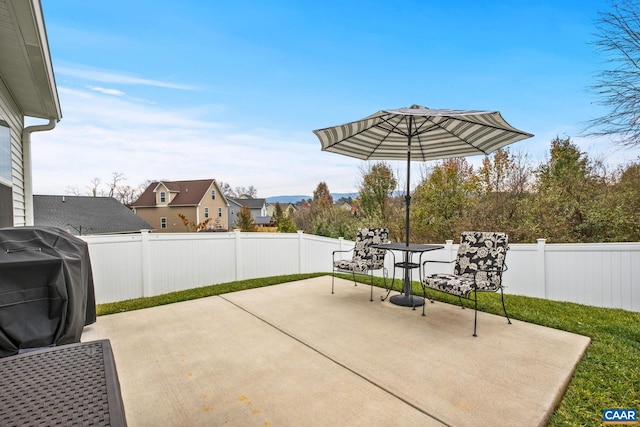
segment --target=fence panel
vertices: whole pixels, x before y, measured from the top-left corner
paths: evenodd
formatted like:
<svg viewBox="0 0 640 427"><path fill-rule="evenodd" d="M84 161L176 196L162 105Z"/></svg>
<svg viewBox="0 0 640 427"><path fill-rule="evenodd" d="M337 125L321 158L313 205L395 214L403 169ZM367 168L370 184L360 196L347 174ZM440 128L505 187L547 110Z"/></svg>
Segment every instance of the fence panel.
<svg viewBox="0 0 640 427"><path fill-rule="evenodd" d="M82 236L88 243L94 281L96 299L97 303L127 300L140 297L143 292L142 286L143 282L142 244L140 235L127 235L125 236Z"/></svg>
<svg viewBox="0 0 640 427"><path fill-rule="evenodd" d="M331 272L332 251L353 249L354 241L294 233L188 233L154 234L144 232L140 235L82 236L88 242L92 263L97 302L102 303L162 294L197 287L246 279L300 273ZM640 311L640 243L566 244L546 244L543 238L536 244L511 244L507 259L508 271L504 274L505 293L636 311ZM424 259L454 260L458 245L447 240L442 250L425 253ZM431 264L427 273L451 271L452 264ZM392 257L386 257L386 267L393 270ZM403 255L396 253L397 262Z"/></svg>

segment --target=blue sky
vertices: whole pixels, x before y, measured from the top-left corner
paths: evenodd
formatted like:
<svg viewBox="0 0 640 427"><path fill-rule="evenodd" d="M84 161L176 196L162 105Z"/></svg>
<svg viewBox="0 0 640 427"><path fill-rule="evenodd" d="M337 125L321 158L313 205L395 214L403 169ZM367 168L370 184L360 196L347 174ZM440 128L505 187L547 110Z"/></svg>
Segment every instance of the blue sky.
<svg viewBox="0 0 640 427"><path fill-rule="evenodd" d="M287 194L311 194L321 180L326 182L332 192L356 192L365 162L322 151L312 130L355 120L381 110L420 104L431 108L497 110L512 125L536 136L511 146L511 150L524 152L535 162L545 161L554 136L569 137L593 158L602 158L611 165L638 158L639 151L619 151L611 140L580 137L584 122L604 112L587 88L606 64L591 44L598 12L607 6L601 1L478 2L474 1L438 2L325 1L321 2L276 1L131 0L121 1L41 0L63 115L55 130L33 134L34 194L64 194L69 186L86 193L93 177L108 183L113 172L123 173L127 184L134 187L149 179L178 180L212 178L237 186L256 186L259 198ZM403 162L391 162L393 167L404 180Z"/></svg>

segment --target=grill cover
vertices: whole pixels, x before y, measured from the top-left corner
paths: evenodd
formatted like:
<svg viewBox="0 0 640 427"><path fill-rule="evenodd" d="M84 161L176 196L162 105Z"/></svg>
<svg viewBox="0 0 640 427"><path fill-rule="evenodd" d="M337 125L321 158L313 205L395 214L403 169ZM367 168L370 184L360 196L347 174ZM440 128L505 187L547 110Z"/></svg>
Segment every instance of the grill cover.
<svg viewBox="0 0 640 427"><path fill-rule="evenodd" d="M62 230L52 227L13 227L0 229L0 357L12 355L24 349L45 347L79 342L84 326L94 323L96 318L94 287L88 247L86 242Z"/></svg>

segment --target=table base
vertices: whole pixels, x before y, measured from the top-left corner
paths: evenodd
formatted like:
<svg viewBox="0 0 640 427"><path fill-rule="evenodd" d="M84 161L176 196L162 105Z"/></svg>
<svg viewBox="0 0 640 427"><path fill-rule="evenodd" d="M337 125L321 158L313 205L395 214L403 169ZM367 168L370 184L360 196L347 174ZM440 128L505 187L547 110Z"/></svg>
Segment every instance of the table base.
<svg viewBox="0 0 640 427"><path fill-rule="evenodd" d="M408 295L395 295L390 298L390 302L394 304L406 307L417 307L421 306L425 304L424 298L418 296L412 295L406 296Z"/></svg>

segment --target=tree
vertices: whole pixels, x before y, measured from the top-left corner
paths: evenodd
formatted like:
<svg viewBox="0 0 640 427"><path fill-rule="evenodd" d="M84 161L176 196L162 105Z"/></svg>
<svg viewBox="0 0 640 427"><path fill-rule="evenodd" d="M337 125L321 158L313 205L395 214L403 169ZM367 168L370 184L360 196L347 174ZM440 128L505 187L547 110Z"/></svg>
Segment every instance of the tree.
<svg viewBox="0 0 640 427"><path fill-rule="evenodd" d="M317 187L313 193L312 210L321 210L330 208L333 204L333 199L331 195L328 187L325 182L320 182Z"/></svg>
<svg viewBox="0 0 640 427"><path fill-rule="evenodd" d="M608 58L609 68L600 72L596 81L590 88L600 99L599 103L609 110L605 115L594 119L588 122L587 130L591 130L590 135L611 136L619 136L618 144L628 147L635 147L640 145L640 122L637 117L640 106L640 17L639 11L640 4L637 0L622 0L611 3L610 11L600 12L596 26L597 38L594 43L597 49Z"/></svg>
<svg viewBox="0 0 640 427"><path fill-rule="evenodd" d="M77 196L81 196L79 188L76 186L67 186L65 190L66 193L70 195Z"/></svg>
<svg viewBox="0 0 640 427"><path fill-rule="evenodd" d="M273 214L272 220L278 228L278 232L289 233L298 231L292 218L289 217L289 215L285 214L279 202L277 202L275 206L274 216Z"/></svg>
<svg viewBox="0 0 640 427"><path fill-rule="evenodd" d="M303 230L305 233L334 238L342 237L353 238L356 234L358 226L356 219L350 210L345 210L343 206L334 204L328 187L325 182L320 182L314 192L313 199L301 201L298 209L294 217L295 224L298 230Z"/></svg>
<svg viewBox="0 0 640 427"><path fill-rule="evenodd" d="M363 176L359 191L360 199L360 207L369 218L380 218L385 226L389 213L389 201L393 193L397 186L397 181L391 169L386 162L378 162L372 166L367 170L361 170Z"/></svg>
<svg viewBox="0 0 640 427"><path fill-rule="evenodd" d="M257 196L257 189L252 186L247 187L236 187L234 191L235 193L235 197L240 198L256 198Z"/></svg>
<svg viewBox="0 0 640 427"><path fill-rule="evenodd" d="M96 177L90 181L90 186L88 186L88 188L92 197L97 197L99 192L98 190L100 186L101 182L100 178Z"/></svg>
<svg viewBox="0 0 640 427"><path fill-rule="evenodd" d="M484 158L481 166L477 172L480 188L480 194L473 213L470 217L471 228L481 230L496 230L507 232L511 238L520 238L523 226L528 226L527 220L530 216L525 203L531 196L530 188L532 183L532 167L528 161L527 156L521 153L512 155L508 149L499 149L491 155Z"/></svg>
<svg viewBox="0 0 640 427"><path fill-rule="evenodd" d="M282 216L277 224L278 230L278 232L285 233L294 233L298 230L292 218L288 216L284 215L285 216Z"/></svg>
<svg viewBox="0 0 640 427"><path fill-rule="evenodd" d="M244 187L238 187L232 188L228 183L221 181L217 182L218 186L225 197L238 198L244 197L249 198L257 198L257 190L254 186Z"/></svg>
<svg viewBox="0 0 640 427"><path fill-rule="evenodd" d="M107 196L108 197L114 197L116 194L119 186L118 183L126 179L123 173L117 172L113 172L112 175L112 179L109 185L109 190Z"/></svg>
<svg viewBox="0 0 640 427"><path fill-rule="evenodd" d="M248 206L243 205L239 211L237 215L238 221L238 226L242 232L252 232L256 231L256 226L250 210Z"/></svg>
<svg viewBox="0 0 640 427"><path fill-rule="evenodd" d="M473 167L463 158L450 158L442 161L434 166L430 174L415 188L411 211L411 239L417 241L441 242L447 239L455 239L467 227L468 215L473 209L480 188L477 176L473 173Z"/></svg>
<svg viewBox="0 0 640 427"><path fill-rule="evenodd" d="M229 184L225 182L219 180L218 185L218 186L225 197L235 197L235 194L233 190Z"/></svg>
<svg viewBox="0 0 640 427"><path fill-rule="evenodd" d="M313 229L313 216L311 212L311 206L310 202L306 200L302 200L299 204L298 208L295 214L293 219L297 229L302 230L306 233L311 234Z"/></svg>
<svg viewBox="0 0 640 427"><path fill-rule="evenodd" d="M211 217L207 218L203 221L197 225L194 220L190 220L183 214L178 212L178 216L182 221L189 231L196 232L207 229L208 225L212 219Z"/></svg>
<svg viewBox="0 0 640 427"><path fill-rule="evenodd" d="M535 227L530 230L535 236L547 238L554 242L585 242L606 240L603 234L607 232L606 211L608 207L605 201L607 194L606 180L594 173L594 166L587 154L582 152L571 141L569 137L563 139L556 137L551 143L551 156L548 162L541 165L536 172L537 176L535 201L530 210L535 219Z"/></svg>
<svg viewBox="0 0 640 427"><path fill-rule="evenodd" d="M628 242L633 241L640 241L640 163L634 162L618 172L618 177L613 187L613 191L615 202L609 206L610 211L614 212L612 220L612 226L614 230L611 240L616 241Z"/></svg>
<svg viewBox="0 0 640 427"><path fill-rule="evenodd" d="M276 202L273 216L272 217L272 221L277 225L281 219L284 215L283 212L282 207L279 202Z"/></svg>

